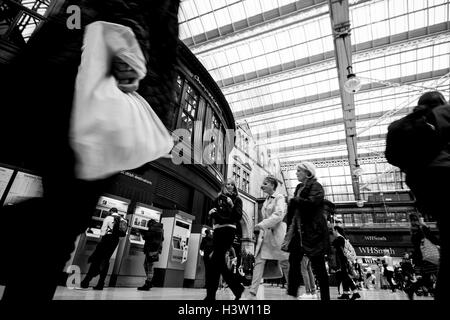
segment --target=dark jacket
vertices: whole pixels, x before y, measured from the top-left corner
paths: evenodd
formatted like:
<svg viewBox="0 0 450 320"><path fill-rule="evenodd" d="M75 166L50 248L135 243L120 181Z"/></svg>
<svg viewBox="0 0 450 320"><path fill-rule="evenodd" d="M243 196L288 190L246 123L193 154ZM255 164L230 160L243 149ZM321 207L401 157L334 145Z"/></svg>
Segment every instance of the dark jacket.
<svg viewBox="0 0 450 320"><path fill-rule="evenodd" d="M439 134L445 144L445 146L434 160L430 163L429 167L450 167L450 105L449 104L436 107L432 110L432 114L434 117L434 122L435 126L439 132Z"/></svg>
<svg viewBox="0 0 450 320"><path fill-rule="evenodd" d="M155 222L152 219L148 226L148 230L142 232L143 239L145 240L144 248L144 252L146 255L157 252L161 254L162 248L162 244L164 240L164 231L162 223Z"/></svg>
<svg viewBox="0 0 450 320"><path fill-rule="evenodd" d="M340 270L345 271L348 273L350 268L350 264L348 260L344 254L345 239L341 236L337 236L333 241L332 244L335 250L335 259L336 267L335 265L336 270Z"/></svg>
<svg viewBox="0 0 450 320"><path fill-rule="evenodd" d="M284 246L288 245L289 251L296 250L301 250L306 254L310 256L329 254L330 250L329 232L323 210L324 191L320 183L315 179L309 179L301 191L299 196L296 196L302 184L297 185L294 193L294 197L289 201L286 221L289 225Z"/></svg>
<svg viewBox="0 0 450 320"><path fill-rule="evenodd" d="M237 225L240 221L242 217L242 201L240 197L236 196L229 196L233 202L233 207L231 208L227 202L226 196L221 194L213 202L213 208L217 209L211 216L214 220L214 224L221 224L219 225L228 224L232 224Z"/></svg>

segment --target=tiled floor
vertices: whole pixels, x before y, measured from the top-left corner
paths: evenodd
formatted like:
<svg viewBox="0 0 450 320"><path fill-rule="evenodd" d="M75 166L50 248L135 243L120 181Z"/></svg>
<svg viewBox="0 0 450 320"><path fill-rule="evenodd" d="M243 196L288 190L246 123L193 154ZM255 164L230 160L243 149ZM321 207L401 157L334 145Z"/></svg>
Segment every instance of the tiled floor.
<svg viewBox="0 0 450 320"><path fill-rule="evenodd" d="M70 289L63 287L58 287L54 299L59 300L201 300L205 297L206 289L176 288L154 288L150 291L146 292L138 291L134 288L106 288L102 291L97 291L90 289L83 290L75 289ZM408 300L406 294L400 290L395 293L388 290L365 290L360 292L361 296L361 300ZM290 297L286 295L285 289L269 285L261 286L257 296L258 300L288 300ZM229 289L223 289L218 291L216 296L217 300L233 300L234 296ZM336 301L338 295L336 287L330 288L331 299ZM434 300L430 297L415 297L416 300Z"/></svg>
<svg viewBox="0 0 450 320"><path fill-rule="evenodd" d="M178 288L152 288L152 290L147 292L137 291L136 288L106 288L102 291L96 291L91 288L83 290L77 289L69 289L65 287L58 287L54 297L55 300L202 300L206 294L206 289ZM404 292L400 291L393 293L389 290L365 290L360 292L361 300L409 300ZM258 300L288 300L293 299L287 295L284 288L266 285L260 287L257 297ZM219 289L216 295L217 300L233 300L234 296L229 289ZM330 288L331 299L336 301L338 295L336 286ZM433 297L419 297L415 296L415 300L433 300ZM0 286L0 298L3 294L4 287ZM247 289L244 294L244 299L248 296Z"/></svg>

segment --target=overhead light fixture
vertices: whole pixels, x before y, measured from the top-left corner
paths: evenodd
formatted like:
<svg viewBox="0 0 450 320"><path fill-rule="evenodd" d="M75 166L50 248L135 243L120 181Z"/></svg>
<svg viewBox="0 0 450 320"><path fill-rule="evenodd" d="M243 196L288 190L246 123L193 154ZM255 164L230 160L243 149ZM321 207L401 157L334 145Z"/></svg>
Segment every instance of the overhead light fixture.
<svg viewBox="0 0 450 320"><path fill-rule="evenodd" d="M353 73L351 65L347 67L348 72L347 79L344 84L344 90L349 93L353 93L353 94L359 91L362 85L361 80Z"/></svg>

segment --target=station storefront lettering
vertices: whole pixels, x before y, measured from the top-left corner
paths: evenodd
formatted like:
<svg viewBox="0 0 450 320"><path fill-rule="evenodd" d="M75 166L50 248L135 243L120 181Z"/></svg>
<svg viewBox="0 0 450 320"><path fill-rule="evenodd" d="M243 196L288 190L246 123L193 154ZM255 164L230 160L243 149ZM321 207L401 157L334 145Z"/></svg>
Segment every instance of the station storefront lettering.
<svg viewBox="0 0 450 320"><path fill-rule="evenodd" d="M385 255L384 250L389 250L389 254L394 257L403 257L404 253L412 250L412 247L386 247L364 246L355 246L355 251L358 257L359 256L383 256Z"/></svg>

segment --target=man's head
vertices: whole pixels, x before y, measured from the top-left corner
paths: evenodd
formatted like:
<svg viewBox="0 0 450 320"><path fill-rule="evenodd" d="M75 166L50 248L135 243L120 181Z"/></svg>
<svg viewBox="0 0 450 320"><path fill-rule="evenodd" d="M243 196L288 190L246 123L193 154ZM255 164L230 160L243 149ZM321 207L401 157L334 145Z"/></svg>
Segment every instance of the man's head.
<svg viewBox="0 0 450 320"><path fill-rule="evenodd" d="M424 93L418 100L418 105L422 105L426 106L430 108L433 108L440 105L444 105L447 103L444 96L439 92L437 91L432 91Z"/></svg>
<svg viewBox="0 0 450 320"><path fill-rule="evenodd" d="M109 211L111 215L116 214L118 214L118 209L114 207L109 210Z"/></svg>

